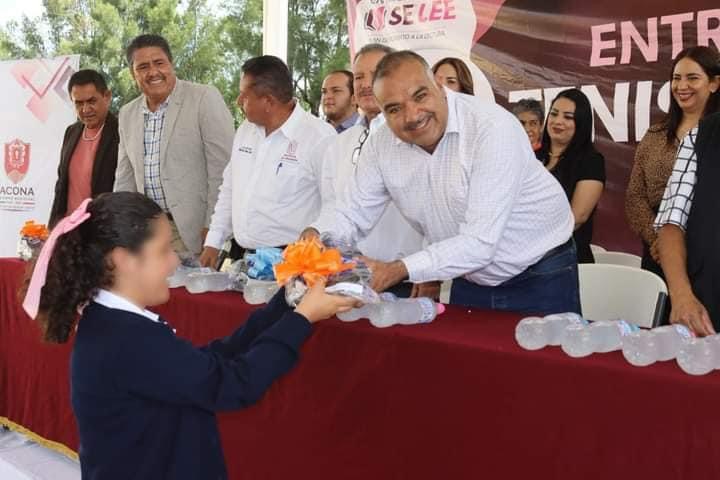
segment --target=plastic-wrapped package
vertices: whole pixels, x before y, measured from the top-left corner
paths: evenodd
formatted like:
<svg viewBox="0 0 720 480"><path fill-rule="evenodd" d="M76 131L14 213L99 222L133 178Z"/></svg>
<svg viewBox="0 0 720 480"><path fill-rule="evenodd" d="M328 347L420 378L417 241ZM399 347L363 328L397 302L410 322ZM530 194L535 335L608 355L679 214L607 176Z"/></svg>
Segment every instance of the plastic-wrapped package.
<svg viewBox="0 0 720 480"><path fill-rule="evenodd" d="M294 307L298 305L309 288L318 278L326 278L326 292L335 294L350 296L359 300L364 303L375 303L379 301L379 296L370 287L371 273L365 264L353 258L354 252L353 247L348 245L342 246L344 253L338 248L329 248L324 246L316 240L301 241L287 247L283 255L283 262L275 265L275 273L278 284L286 286L286 299L288 304Z"/></svg>
<svg viewBox="0 0 720 480"><path fill-rule="evenodd" d="M16 251L19 258L26 261L29 261L37 257L45 241L49 237L49 232L47 228L44 224L38 224L31 220L26 222L25 222L20 232L20 237L17 244L17 249Z"/></svg>
<svg viewBox="0 0 720 480"><path fill-rule="evenodd" d="M167 279L169 288L177 288L186 286L187 281L190 274L197 273L210 273L214 271L209 268L187 266L181 263L177 268L173 274Z"/></svg>
<svg viewBox="0 0 720 480"><path fill-rule="evenodd" d="M252 279L274 281L275 277L273 267L282 261L282 250L274 247L258 248L255 253L249 254L245 257L245 262L247 266L247 276Z"/></svg>

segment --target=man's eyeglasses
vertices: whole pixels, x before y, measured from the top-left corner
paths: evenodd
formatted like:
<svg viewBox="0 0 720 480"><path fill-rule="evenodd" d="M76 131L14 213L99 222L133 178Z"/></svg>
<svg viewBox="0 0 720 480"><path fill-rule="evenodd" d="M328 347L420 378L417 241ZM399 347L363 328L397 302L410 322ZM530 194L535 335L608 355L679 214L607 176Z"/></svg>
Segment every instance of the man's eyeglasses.
<svg viewBox="0 0 720 480"><path fill-rule="evenodd" d="M357 170L358 164L359 159L362 148L367 139L369 135L369 128L365 128L363 132L359 138L359 144L354 148L352 156L352 163L355 170Z"/></svg>

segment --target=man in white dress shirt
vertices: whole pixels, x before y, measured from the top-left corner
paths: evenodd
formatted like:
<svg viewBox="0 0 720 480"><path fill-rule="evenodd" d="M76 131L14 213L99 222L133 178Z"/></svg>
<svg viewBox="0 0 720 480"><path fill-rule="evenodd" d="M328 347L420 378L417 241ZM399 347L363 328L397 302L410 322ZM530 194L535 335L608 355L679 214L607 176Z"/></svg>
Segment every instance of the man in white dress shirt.
<svg viewBox="0 0 720 480"><path fill-rule="evenodd" d="M370 135L385 122L372 90L372 79L377 65L384 56L395 51L391 48L380 44L367 44L355 54L353 65L353 84L358 104L364 114L359 123L335 137L326 150L323 165L322 192L322 217L328 216L332 220L338 199L343 197L351 178L355 175L362 148ZM375 226L363 240L359 241L357 247L366 256L387 262L400 259L422 249L422 236L402 215L391 201ZM399 296L408 298L412 293L412 283L400 282L389 289ZM423 285L422 292L418 292L419 287L415 287L415 293L434 297L439 295L439 284L432 284L434 290L430 291L429 286Z"/></svg>
<svg viewBox="0 0 720 480"><path fill-rule="evenodd" d="M236 133L230 162L223 173L223 181L200 261L201 265L216 267L219 251L226 240L232 236L243 250L253 250L262 247L282 247L294 241L305 226L317 218L321 206L320 183L323 153L332 136L337 135L331 125L303 110L293 95L292 75L283 61L273 56L261 56L249 60L243 65L238 102L246 117Z"/></svg>
<svg viewBox="0 0 720 480"><path fill-rule="evenodd" d="M425 249L393 262L367 260L373 272L373 287L380 291L406 278L415 283L456 278L451 294L451 303L492 309L543 314L580 310L576 255L572 237L574 221L568 201L560 185L535 157L522 128L513 115L495 104L470 96L455 93L437 86L425 60L414 52L402 51L386 55L378 66L374 78L374 93L388 122L367 139L358 162L358 170L331 223L317 223L315 232L326 231L341 239L361 239L373 228L391 199L405 217L420 228L428 244Z"/></svg>

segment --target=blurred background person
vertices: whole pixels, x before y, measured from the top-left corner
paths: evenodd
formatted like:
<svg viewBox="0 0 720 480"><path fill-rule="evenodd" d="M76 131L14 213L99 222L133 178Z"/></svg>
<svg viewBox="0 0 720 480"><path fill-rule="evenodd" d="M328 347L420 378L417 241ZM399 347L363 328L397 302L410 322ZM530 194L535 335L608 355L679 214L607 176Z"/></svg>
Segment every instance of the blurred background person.
<svg viewBox="0 0 720 480"><path fill-rule="evenodd" d="M657 241L657 233L654 227L655 218L674 165L681 140L695 127L704 116L720 111L720 93L718 93L718 78L720 78L720 55L717 50L703 46L696 46L684 50L678 54L671 70L671 94L669 111L664 120L650 127L637 147L634 164L627 189L625 206L627 219L631 228L640 238L643 244L642 268L657 274L664 278L663 271L658 262L659 256Z"/></svg>
<svg viewBox="0 0 720 480"><path fill-rule="evenodd" d="M516 103L512 110L521 123L527 134L533 149L536 152L540 150L545 115L543 106L538 100L532 99L522 99Z"/></svg>
<svg viewBox="0 0 720 480"><path fill-rule="evenodd" d="M323 81L321 91L321 102L323 113L327 121L340 133L355 125L359 118L353 84L353 73L347 70L336 70L327 75Z"/></svg>
<svg viewBox="0 0 720 480"><path fill-rule="evenodd" d="M592 139L593 112L588 98L579 89L569 89L558 94L551 105L543 135L542 146L537 155L546 167L560 182L570 202L575 221L574 237L577 249L578 263L594 263L594 258L590 247L593 231L593 217L604 188L605 176L604 158L594 147Z"/></svg>
<svg viewBox="0 0 720 480"><path fill-rule="evenodd" d="M470 95L474 95L473 78L466 64L460 59L451 57L447 57L440 60L434 65L432 69L435 79L439 84L457 92Z"/></svg>
<svg viewBox="0 0 720 480"><path fill-rule="evenodd" d="M72 75L68 84L68 90L76 112L78 120L67 128L62 144L54 199L50 214L49 227L51 228L62 218L77 208L84 199L113 191L118 154L118 119L109 111L112 95L102 74L94 70L80 70Z"/></svg>

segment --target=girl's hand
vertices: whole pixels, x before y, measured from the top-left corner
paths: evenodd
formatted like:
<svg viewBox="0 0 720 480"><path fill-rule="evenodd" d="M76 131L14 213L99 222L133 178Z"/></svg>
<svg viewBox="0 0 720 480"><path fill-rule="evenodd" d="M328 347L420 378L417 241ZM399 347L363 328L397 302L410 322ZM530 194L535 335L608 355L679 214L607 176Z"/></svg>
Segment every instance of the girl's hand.
<svg viewBox="0 0 720 480"><path fill-rule="evenodd" d="M332 317L338 313L342 313L357 307L362 306L360 302L354 298L325 293L325 280L318 280L312 288L307 292L302 300L295 310L295 312L301 314L311 323L314 323Z"/></svg>

